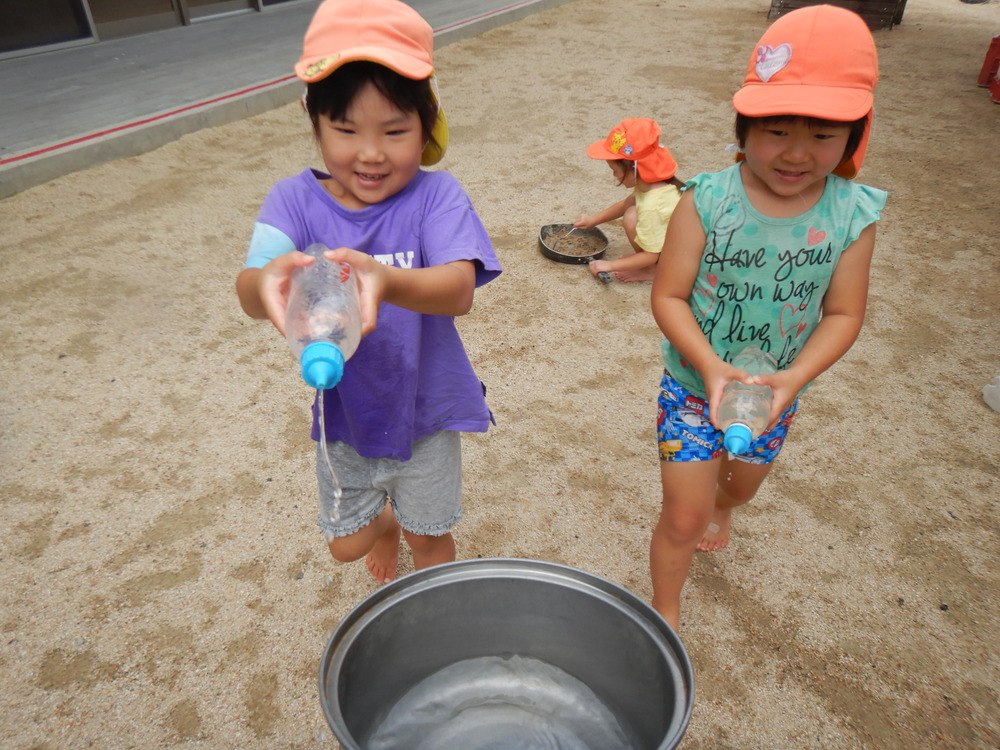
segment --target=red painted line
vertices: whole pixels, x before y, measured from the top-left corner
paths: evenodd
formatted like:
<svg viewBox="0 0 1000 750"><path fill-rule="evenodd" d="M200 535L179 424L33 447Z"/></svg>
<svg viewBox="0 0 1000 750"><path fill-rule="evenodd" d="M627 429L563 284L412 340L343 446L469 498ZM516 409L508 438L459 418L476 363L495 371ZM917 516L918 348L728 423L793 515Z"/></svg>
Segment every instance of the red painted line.
<svg viewBox="0 0 1000 750"><path fill-rule="evenodd" d="M190 105L155 116L111 128L23 154L0 160L0 166L27 159L108 135L141 126L230 99L241 96L294 79L296 75L290 75L279 79L208 100ZM437 29L435 33L446 31L536 2L536 0L525 0L500 9Z"/></svg>

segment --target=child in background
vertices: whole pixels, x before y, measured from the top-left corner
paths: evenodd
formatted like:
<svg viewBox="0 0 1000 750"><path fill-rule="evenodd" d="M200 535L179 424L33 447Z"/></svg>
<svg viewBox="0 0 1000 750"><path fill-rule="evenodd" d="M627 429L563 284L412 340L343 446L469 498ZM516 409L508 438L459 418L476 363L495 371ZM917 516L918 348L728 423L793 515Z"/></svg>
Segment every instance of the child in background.
<svg viewBox="0 0 1000 750"><path fill-rule="evenodd" d="M678 201L683 183L675 177L677 165L667 148L659 144L660 128L653 120L645 118L629 118L616 125L605 139L591 144L586 154L595 159L606 160L618 184L633 189L632 195L594 215L582 215L573 226L577 229L589 229L617 218L623 218L623 227L634 252L616 259L591 261L589 267L592 274L612 273L621 281L652 280L663 244L667 225Z"/></svg>
<svg viewBox="0 0 1000 750"><path fill-rule="evenodd" d="M863 324L876 222L887 198L883 191L850 182L862 164L873 118L873 92L878 78L877 53L867 25L853 12L825 4L795 10L779 18L764 34L751 57L742 88L734 96L737 141L742 150L739 163L719 173L700 175L690 181L672 218L652 288L652 309L663 334L664 368L657 425L664 504L652 537L650 559L654 607L676 628L679 624L680 596L694 549L715 550L728 544L731 511L754 497L781 449L802 392L850 349ZM724 456L717 409L725 386L733 380L770 386L774 395L767 431L738 456ZM757 346L777 358L778 373L753 377L729 363L745 346Z"/></svg>
<svg viewBox="0 0 1000 750"><path fill-rule="evenodd" d="M318 8L305 35L304 52L294 70L307 84L305 105L326 171L309 169L277 183L263 203L236 288L242 308L252 318L268 318L282 332L292 270L314 260L300 251L317 242L333 248L325 257L349 263L358 273L364 337L337 387L323 392L329 453L343 491L338 515L333 512L335 488L323 461L317 460L320 506L319 523L335 560L352 561L367 555L367 567L380 583L396 577L401 532L412 550L415 569L456 559L451 529L461 518L460 431L485 432L493 419L452 318L470 311L475 289L501 273L492 245L467 195L449 173L420 170L443 157L448 131L433 82L433 30L416 12L399 0L326 0ZM312 437L319 440L317 409L314 402Z"/></svg>

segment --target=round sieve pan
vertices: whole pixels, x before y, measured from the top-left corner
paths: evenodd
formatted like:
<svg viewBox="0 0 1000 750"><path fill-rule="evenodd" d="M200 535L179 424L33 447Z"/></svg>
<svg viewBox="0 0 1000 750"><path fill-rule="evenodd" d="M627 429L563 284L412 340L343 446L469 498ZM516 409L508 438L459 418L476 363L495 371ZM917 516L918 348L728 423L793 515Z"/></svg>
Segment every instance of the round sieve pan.
<svg viewBox="0 0 1000 750"><path fill-rule="evenodd" d="M557 262L572 264L584 264L602 258L608 246L607 237L599 228L573 230L573 224L550 224L542 226L539 235L539 245L543 255Z"/></svg>

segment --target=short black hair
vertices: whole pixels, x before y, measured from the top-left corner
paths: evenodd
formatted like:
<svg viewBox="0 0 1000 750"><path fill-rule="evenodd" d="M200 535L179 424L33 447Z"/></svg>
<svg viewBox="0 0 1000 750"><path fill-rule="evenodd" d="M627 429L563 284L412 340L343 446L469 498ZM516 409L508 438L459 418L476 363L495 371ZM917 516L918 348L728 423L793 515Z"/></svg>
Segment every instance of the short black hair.
<svg viewBox="0 0 1000 750"><path fill-rule="evenodd" d="M315 133L319 133L319 117L326 116L333 120L342 120L355 97L363 86L370 83L391 103L403 112L416 112L420 120L424 136L427 140L434 141L432 133L437 117L438 105L429 79L411 80L380 64L367 61L357 61L344 64L328 76L317 82L307 84L306 107Z"/></svg>
<svg viewBox="0 0 1000 750"><path fill-rule="evenodd" d="M840 163L845 162L854 156L865 130L867 116L854 121L838 121L806 116L784 115L757 117L752 117L737 113L734 129L738 145L741 149L745 147L747 135L752 125L758 123L765 127L783 122L802 121L810 128L819 128L835 126L849 126L850 130L844 154Z"/></svg>

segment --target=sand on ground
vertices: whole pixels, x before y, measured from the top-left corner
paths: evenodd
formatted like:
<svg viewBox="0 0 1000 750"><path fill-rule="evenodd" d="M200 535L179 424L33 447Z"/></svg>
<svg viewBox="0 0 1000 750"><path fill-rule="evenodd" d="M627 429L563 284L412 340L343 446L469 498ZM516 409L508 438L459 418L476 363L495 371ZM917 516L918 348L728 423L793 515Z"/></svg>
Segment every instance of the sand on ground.
<svg viewBox="0 0 1000 750"><path fill-rule="evenodd" d="M2 480L0 730L3 748L335 748L319 704L315 673L326 639L343 616L376 588L363 563L334 564L317 529L309 401L285 343L269 325L243 317L233 291L257 209L273 182L319 161L297 103L246 120L192 134L156 151L78 172L0 201L3 241ZM975 82L991 37L1000 31L1000 3L910 0L901 26L874 33L881 60L876 126L862 180L890 192L874 259L868 321L857 345L809 391L782 459L757 499L739 513L728 550L696 556L685 595L681 634L696 671L697 697L684 748L944 748L992 750L1000 746L997 591L1000 416L982 401L980 389L1000 372L997 224L1000 107ZM465 518L456 530L459 557L521 557L559 562L604 576L648 600L647 544L661 502L654 430L659 334L648 310L649 284L598 284L579 266L553 263L538 252L538 230L623 198L604 164L586 159L584 148L626 115L656 118L685 177L730 164L731 98L751 48L767 23L767 0L696 2L578 0L441 49L436 56L453 139L444 163L468 189L493 239L506 272L477 293L475 308L458 323L499 424L465 440ZM611 225L609 258L627 250L620 226Z"/></svg>

